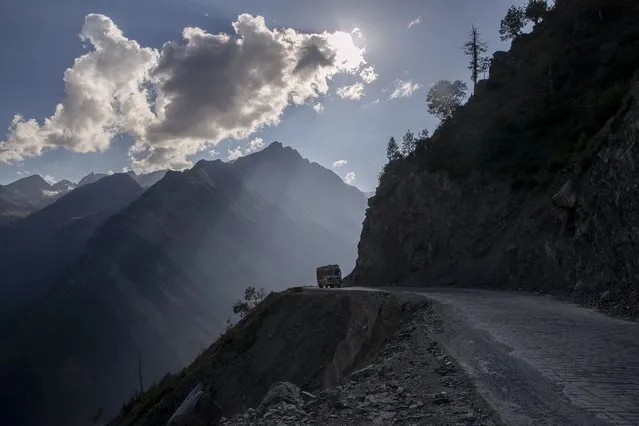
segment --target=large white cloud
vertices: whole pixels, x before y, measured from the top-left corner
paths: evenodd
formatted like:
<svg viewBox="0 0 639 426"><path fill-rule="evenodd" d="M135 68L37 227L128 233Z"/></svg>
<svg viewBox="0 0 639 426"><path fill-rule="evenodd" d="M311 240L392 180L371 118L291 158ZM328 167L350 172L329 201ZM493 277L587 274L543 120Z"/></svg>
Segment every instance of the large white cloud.
<svg viewBox="0 0 639 426"><path fill-rule="evenodd" d="M114 135L131 134L135 141L130 153L133 168L142 171L190 166L187 156L205 149L209 149L225 138L245 139L260 128L278 124L286 107L292 104L310 103L315 98L328 92L330 82L335 75L343 73L357 76L367 83L374 81L376 71L366 63L364 49L358 45L359 32L342 32L307 34L291 29L269 29L263 17L243 14L233 24L234 34L211 34L200 28L184 28L182 41L169 41L159 50L140 46L135 40L128 40L109 17L92 13L86 17L80 38L93 46L93 50L75 60L64 76L66 95L52 116L39 123L35 119L26 120L18 114L12 122L6 140L0 142L0 162L18 161L41 154L45 149L62 148L77 152L94 152L107 150Z"/></svg>
<svg viewBox="0 0 639 426"><path fill-rule="evenodd" d="M66 97L55 109L55 113L41 124L33 119L26 120L20 115L15 116L10 126L7 140L0 143L0 161L22 160L27 157L39 155L46 148L61 147L77 152L90 152L107 150L114 135L127 132L143 135L145 127L153 117L146 100L147 94L142 84L158 57L158 53L152 49L140 47L139 43L127 39L108 17L92 14L87 16L79 38L94 45L94 50L76 59L72 67L65 71L64 77Z"/></svg>

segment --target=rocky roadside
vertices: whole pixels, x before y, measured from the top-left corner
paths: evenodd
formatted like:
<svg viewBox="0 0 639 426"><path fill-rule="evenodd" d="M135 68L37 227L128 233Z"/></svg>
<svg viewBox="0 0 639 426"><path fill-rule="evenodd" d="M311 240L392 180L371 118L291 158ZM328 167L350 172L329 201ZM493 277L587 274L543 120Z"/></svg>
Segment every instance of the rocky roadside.
<svg viewBox="0 0 639 426"><path fill-rule="evenodd" d="M477 393L472 383L459 366L445 354L431 336L439 327L439 323L433 312L428 308L416 313L409 324L397 332L377 357L370 359L365 367L348 375L337 385L325 390L303 390L291 383L281 382L272 386L257 409L250 409L231 418L222 418L219 424L229 426L260 425L268 426L295 425L462 425L496 425L501 424L490 408Z"/></svg>

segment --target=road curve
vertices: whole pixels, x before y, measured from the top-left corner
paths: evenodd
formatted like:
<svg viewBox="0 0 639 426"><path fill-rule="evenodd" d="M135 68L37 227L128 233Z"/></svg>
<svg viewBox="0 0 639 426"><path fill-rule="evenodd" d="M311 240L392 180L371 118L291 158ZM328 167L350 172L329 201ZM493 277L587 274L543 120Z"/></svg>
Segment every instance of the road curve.
<svg viewBox="0 0 639 426"><path fill-rule="evenodd" d="M477 384L478 389L507 425L639 425L639 323L614 319L595 311L549 297L515 292L462 289L426 289L392 288L384 291L420 294L431 299L434 307L443 321L443 331L438 337L451 356L455 357Z"/></svg>

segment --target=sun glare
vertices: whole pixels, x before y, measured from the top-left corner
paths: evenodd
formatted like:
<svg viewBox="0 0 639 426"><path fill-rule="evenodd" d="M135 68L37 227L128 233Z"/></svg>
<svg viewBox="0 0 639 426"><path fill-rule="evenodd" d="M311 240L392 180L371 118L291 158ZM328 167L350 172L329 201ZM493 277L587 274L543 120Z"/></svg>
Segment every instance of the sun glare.
<svg viewBox="0 0 639 426"><path fill-rule="evenodd" d="M363 36L360 30L357 28L350 33L339 31L328 35L328 41L330 45L336 53L335 63L342 69L355 72L361 66L366 63L364 56L366 49L362 46L358 46L356 39L361 43Z"/></svg>

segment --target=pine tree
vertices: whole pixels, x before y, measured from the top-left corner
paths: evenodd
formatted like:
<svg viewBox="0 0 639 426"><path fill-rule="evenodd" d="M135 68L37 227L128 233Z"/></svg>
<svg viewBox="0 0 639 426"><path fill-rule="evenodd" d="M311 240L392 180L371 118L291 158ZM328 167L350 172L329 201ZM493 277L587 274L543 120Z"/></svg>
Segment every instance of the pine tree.
<svg viewBox="0 0 639 426"><path fill-rule="evenodd" d="M525 25L526 21L525 11L522 7L511 6L508 10L506 15L501 22L499 33L502 41L506 41L520 36Z"/></svg>
<svg viewBox="0 0 639 426"><path fill-rule="evenodd" d="M389 141L387 146L387 150L386 154L389 161L392 161L398 159L402 157L400 151L399 152L399 147L394 137L391 137Z"/></svg>
<svg viewBox="0 0 639 426"><path fill-rule="evenodd" d="M476 86L479 76L487 71L487 63L485 54L487 51L487 43L483 40L482 40L476 27L473 24L470 34L469 39L464 46L464 53L470 58L470 62L468 68L471 72L471 77L475 87Z"/></svg>
<svg viewBox="0 0 639 426"><path fill-rule="evenodd" d="M408 156L413 152L414 152L416 145L416 140L414 134L409 130L408 129L403 138L402 148L401 152L405 158L406 157Z"/></svg>

